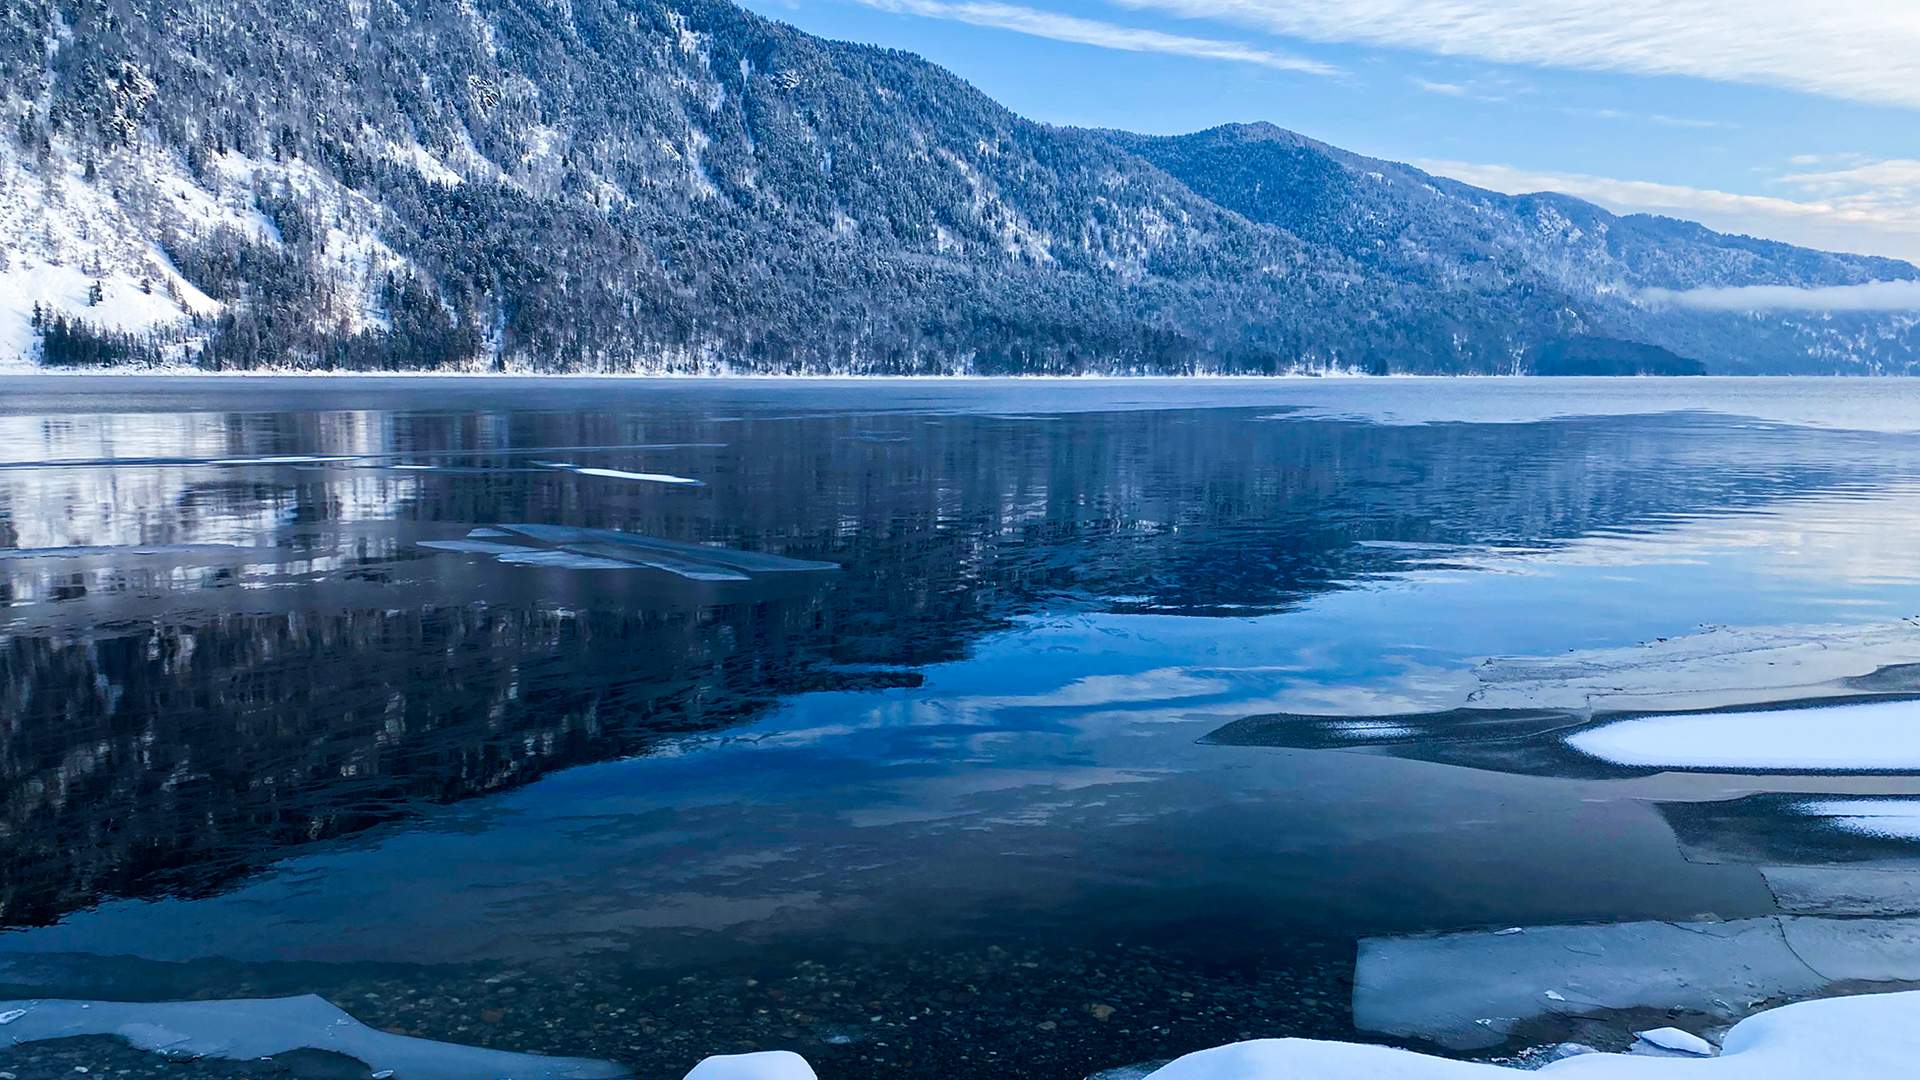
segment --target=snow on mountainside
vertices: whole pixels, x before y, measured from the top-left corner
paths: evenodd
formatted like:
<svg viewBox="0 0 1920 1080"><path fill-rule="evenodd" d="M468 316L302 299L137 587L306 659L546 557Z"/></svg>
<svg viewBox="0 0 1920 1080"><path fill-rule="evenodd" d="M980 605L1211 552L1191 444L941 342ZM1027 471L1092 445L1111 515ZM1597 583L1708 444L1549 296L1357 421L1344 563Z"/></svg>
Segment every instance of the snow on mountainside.
<svg viewBox="0 0 1920 1080"><path fill-rule="evenodd" d="M1648 215L1620 216L1578 199L1550 193L1509 196L1425 173L1409 165L1363 157L1267 124L1229 125L1185 136L1155 137L1110 132L1110 138L1178 177L1195 191L1256 221L1282 227L1396 278L1452 287L1477 278L1510 289L1557 289L1591 315L1597 330L1661 345L1714 363L1719 370L1839 370L1889 361L1898 369L1920 349L1914 316L1752 316L1679 310L1641 300L1642 289L1678 290L1752 283L1810 287L1920 278L1920 270L1900 260L1820 252L1771 241L1721 234L1693 223Z"/></svg>
<svg viewBox="0 0 1920 1080"><path fill-rule="evenodd" d="M1822 285L1917 276L1911 266L1726 237L1681 222L1615 216L1563 196L1510 198L1342 152L1262 124L1167 140L1051 127L1022 120L945 71L900 52L823 41L715 0L205 0L13 0L0 39L1 358L93 363L184 359L219 369L274 364L354 368L491 367L529 370L1040 371L1525 370L1567 340L1644 341L1728 370L1906 370L1920 349L1912 318L1707 314L1641 304L1637 289L1760 284Z"/></svg>

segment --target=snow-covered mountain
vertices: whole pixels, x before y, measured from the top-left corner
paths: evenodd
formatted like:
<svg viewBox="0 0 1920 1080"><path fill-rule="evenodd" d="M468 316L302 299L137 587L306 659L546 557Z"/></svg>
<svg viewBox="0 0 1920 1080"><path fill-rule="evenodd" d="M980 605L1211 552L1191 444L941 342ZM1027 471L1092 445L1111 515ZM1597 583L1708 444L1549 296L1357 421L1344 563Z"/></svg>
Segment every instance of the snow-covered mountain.
<svg viewBox="0 0 1920 1080"><path fill-rule="evenodd" d="M1723 236L1680 221L1615 215L1564 196L1507 197L1354 155L1263 125L1167 139L1050 127L1018 118L951 74L905 53L821 40L714 0L12 0L0 32L0 359L112 362L186 358L208 366L505 367L538 370L1152 371L1320 369L1509 372L1605 339L1658 345L1726 371L1906 371L1920 356L1920 331L1905 317L1707 314L1642 303L1640 289L1759 284L1828 285L1920 276L1911 265Z"/></svg>

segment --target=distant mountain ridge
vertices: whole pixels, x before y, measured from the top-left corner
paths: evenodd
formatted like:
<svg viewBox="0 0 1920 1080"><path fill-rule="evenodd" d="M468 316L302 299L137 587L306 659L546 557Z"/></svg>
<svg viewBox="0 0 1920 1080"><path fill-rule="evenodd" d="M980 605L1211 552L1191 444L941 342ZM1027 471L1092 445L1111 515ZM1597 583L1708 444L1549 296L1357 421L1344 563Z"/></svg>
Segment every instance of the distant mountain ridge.
<svg viewBox="0 0 1920 1080"><path fill-rule="evenodd" d="M1505 196L1348 153L1268 125L1231 126L1174 138L1060 128L1021 119L946 71L903 52L826 41L715 0L208 0L14 0L0 35L0 358L102 363L184 359L210 367L462 368L523 370L909 372L1529 371L1560 342L1597 337L1658 346L1721 371L1906 372L1920 360L1920 320L1910 316L1710 313L1642 303L1638 290L1767 284L1815 286L1920 278L1913 265L1727 236L1671 219L1616 215L1563 195Z"/></svg>

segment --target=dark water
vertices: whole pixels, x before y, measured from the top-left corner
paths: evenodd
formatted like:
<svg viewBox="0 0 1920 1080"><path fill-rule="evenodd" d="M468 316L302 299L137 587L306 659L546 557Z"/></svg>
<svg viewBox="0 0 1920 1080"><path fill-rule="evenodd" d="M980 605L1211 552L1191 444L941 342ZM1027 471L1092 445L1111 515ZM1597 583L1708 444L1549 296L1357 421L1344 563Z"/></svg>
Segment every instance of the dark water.
<svg viewBox="0 0 1920 1080"><path fill-rule="evenodd" d="M1774 900L1752 866L1686 859L1659 801L1705 803L1765 789L1749 778L1568 779L1353 754L1200 743L1229 721L1307 704L1332 713L1370 687L1445 683L1490 654L1560 655L1726 625L1879 622L1920 611L1920 387L1860 381L935 384L41 379L0 383L0 917L0 995L165 998L318 992L377 1026L486 1045L610 1057L648 1076L676 1077L704 1053L786 1046L830 1076L1069 1077L1251 1035L1354 1036L1346 1003L1357 937L1454 928L1769 913ZM840 570L705 583L662 572L516 565L416 546L504 523L572 525L833 562ZM698 479L699 486L578 472L582 468Z"/></svg>

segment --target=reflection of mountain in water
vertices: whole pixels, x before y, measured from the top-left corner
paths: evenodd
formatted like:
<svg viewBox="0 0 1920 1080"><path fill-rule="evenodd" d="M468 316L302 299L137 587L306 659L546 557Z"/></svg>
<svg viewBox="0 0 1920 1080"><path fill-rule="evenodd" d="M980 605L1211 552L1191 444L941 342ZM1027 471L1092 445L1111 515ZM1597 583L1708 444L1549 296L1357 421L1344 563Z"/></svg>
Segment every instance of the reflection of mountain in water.
<svg viewBox="0 0 1920 1080"><path fill-rule="evenodd" d="M110 548L0 561L0 783L6 788L0 921L37 923L110 895L209 890L272 859L286 846L358 830L423 802L447 802L520 784L560 766L649 750L668 737L736 725L789 693L914 682L897 669L958 658L977 637L1026 612L1088 606L1190 614L1275 612L1348 582L1446 559L1448 548L1535 547L1600 530L1656 529L1678 517L1885 482L1905 459L1894 444L1848 453L1860 437L1657 417L1495 426L1384 427L1337 421L1265 421L1227 410L1089 414L1040 419L889 414L719 420L563 412L212 415L185 436L154 421L120 443L205 464L15 468L0 472L0 540L16 548ZM418 548L494 521L606 528L839 563L844 571L777 588L528 566ZM670 468L707 484L688 491L544 467L504 447L538 447L576 467ZM294 453L352 457L334 462L260 462Z"/></svg>

